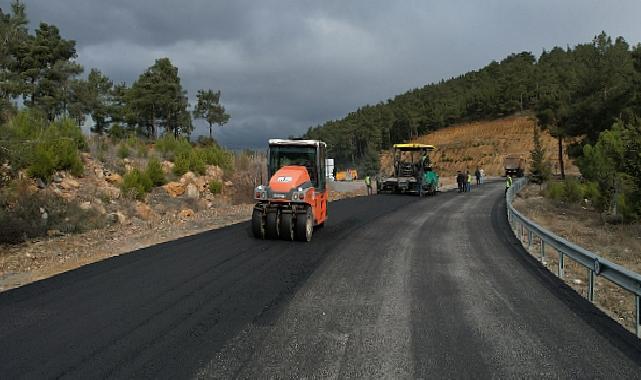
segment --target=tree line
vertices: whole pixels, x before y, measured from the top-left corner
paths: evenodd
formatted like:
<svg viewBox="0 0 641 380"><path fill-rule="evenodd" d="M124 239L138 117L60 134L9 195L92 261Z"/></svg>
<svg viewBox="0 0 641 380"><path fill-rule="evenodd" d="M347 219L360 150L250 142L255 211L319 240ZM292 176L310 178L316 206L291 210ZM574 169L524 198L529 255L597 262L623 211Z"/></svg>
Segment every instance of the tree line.
<svg viewBox="0 0 641 380"><path fill-rule="evenodd" d="M529 52L511 54L499 62L494 61L478 70L412 90L381 103L361 107L339 120L333 120L309 129L304 136L326 141L333 156L339 165L352 165L374 173L378 168L378 153L392 145L456 123L500 117L522 111L534 112L543 128L547 129L558 139L559 155L562 163L563 140L572 137L583 137L580 143L572 146L571 155L581 155L583 145L595 143L601 132L609 129L617 119L627 124L635 122L641 114L641 45L631 46L621 37L613 38L602 32L589 42L566 48L558 47L543 51L538 58Z"/></svg>
<svg viewBox="0 0 641 380"><path fill-rule="evenodd" d="M229 115L220 101L221 91L199 90L196 96L197 103L193 111L189 110L187 92L182 86L178 71L168 58L159 58L129 86L125 83L115 83L97 68L91 68L86 78L81 78L84 68L76 62L77 54L75 41L63 38L57 26L42 22L33 33L29 32L25 4L15 0L11 5L11 11L6 13L0 9L0 117L3 122L15 114L19 106L25 106L41 114L51 121L62 118L72 118L79 126L84 123L86 116L90 115L94 122L93 131L97 133L121 132L134 133L155 139L160 130L179 136L188 136L193 130L192 117L205 119L209 123L211 137L213 124L223 125L229 121Z"/></svg>

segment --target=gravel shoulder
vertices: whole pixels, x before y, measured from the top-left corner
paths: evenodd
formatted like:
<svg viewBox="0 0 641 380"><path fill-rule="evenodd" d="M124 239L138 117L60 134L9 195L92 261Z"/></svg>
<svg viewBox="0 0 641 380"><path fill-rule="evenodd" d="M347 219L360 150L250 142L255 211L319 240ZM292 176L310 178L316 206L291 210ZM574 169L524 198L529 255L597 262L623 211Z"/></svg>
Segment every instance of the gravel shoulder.
<svg viewBox="0 0 641 380"><path fill-rule="evenodd" d="M8 290L92 263L131 252L165 242L246 221L251 218L253 203L232 205L231 202L220 202L216 207L203 209L188 215L173 213L157 215L149 221L134 217L121 224L115 224L103 229L89 231L81 234L39 239L18 245L0 246L0 292ZM330 201L366 195L366 190L363 180L347 183L330 183ZM167 202L167 196L158 202Z"/></svg>

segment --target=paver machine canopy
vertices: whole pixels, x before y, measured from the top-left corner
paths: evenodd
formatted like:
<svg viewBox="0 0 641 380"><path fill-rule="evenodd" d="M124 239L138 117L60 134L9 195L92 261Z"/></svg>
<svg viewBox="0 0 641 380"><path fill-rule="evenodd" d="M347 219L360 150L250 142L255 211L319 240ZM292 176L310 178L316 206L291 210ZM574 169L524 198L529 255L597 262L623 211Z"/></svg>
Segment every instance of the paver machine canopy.
<svg viewBox="0 0 641 380"><path fill-rule="evenodd" d="M432 195L438 191L438 175L433 171L431 157L428 155L435 150L434 145L413 143L406 143L404 144L394 144L393 159L393 171L391 175L379 178L377 184L377 191L381 193L412 193L422 195L425 193Z"/></svg>
<svg viewBox="0 0 641 380"><path fill-rule="evenodd" d="M326 143L316 140L297 140L269 139L268 166L269 183L265 186L258 186L255 191L256 204L252 216L252 227L254 234L257 238L264 238L307 241L311 240L314 226L324 224L327 218L327 194L325 170L326 160Z"/></svg>

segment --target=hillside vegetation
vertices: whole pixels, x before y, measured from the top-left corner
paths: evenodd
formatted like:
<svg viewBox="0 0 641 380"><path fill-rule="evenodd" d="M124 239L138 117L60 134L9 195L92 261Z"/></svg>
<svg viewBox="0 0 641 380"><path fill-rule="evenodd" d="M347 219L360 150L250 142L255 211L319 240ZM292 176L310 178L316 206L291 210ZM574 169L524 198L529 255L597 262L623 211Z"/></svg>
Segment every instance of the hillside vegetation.
<svg viewBox="0 0 641 380"><path fill-rule="evenodd" d="M333 120L309 129L305 136L328 142L330 157L335 157L337 169L356 166L362 173L377 174L381 169L380 152L388 149L395 143L410 141L432 132L460 123L501 118L518 113L531 113L540 127L556 139L556 157L561 178L565 180L565 157L572 156L580 169L582 184L575 181L555 185L566 199L588 199L601 211L619 216L613 220L635 221L641 218L641 97L641 44L631 47L623 37L612 38L603 32L587 43L543 51L538 58L529 52L514 53L499 62L493 62L482 68L410 91L378 104L363 106L339 120ZM443 164L449 161L449 154L459 154L452 165L458 168L475 165L480 160L492 166L497 166L498 154L511 152L494 151L477 140L478 151L464 156L455 145L441 151ZM549 178L548 164L540 153L533 174L543 181ZM523 123L523 128L531 129L531 124ZM494 144L504 144L499 138ZM553 152L548 144L548 155Z"/></svg>
<svg viewBox="0 0 641 380"><path fill-rule="evenodd" d="M482 167L489 176L503 175L503 158L509 154L518 154L524 158L528 168L530 161L530 153L533 149L533 131L536 126L536 122L532 117L524 116L513 116L491 121L484 121L459 124L426 134L410 141L415 142L435 145L436 149L432 155L435 169L444 177L455 175L458 170L463 171L467 170L474 171L477 166ZM553 172L556 161L556 140L545 130L541 137L545 152L546 160L551 164ZM381 154L381 171L387 173L392 169L391 151L387 151ZM565 158L569 162L568 172L578 173L578 169L572 164L566 154Z"/></svg>

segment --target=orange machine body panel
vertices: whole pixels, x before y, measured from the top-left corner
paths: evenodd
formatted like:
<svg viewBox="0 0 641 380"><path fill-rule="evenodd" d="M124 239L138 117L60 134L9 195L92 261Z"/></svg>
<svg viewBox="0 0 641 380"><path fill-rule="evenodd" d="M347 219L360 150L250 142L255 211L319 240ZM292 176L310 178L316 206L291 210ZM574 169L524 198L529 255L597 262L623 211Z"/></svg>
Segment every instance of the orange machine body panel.
<svg viewBox="0 0 641 380"><path fill-rule="evenodd" d="M272 191L280 193L286 193L296 189L311 181L310 177L306 168L302 166L285 166L276 171L269 182L269 186ZM327 208L328 194L327 190L322 191L318 191L312 186L305 194L304 202L311 206L315 225L324 223L327 218ZM273 198L268 201L275 203L287 203L292 201L285 199Z"/></svg>

